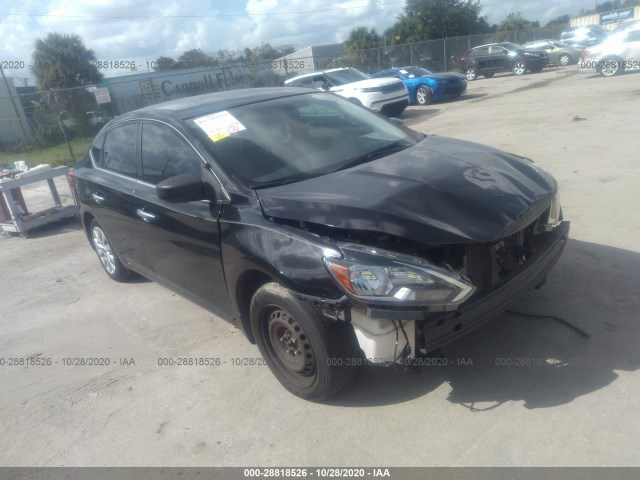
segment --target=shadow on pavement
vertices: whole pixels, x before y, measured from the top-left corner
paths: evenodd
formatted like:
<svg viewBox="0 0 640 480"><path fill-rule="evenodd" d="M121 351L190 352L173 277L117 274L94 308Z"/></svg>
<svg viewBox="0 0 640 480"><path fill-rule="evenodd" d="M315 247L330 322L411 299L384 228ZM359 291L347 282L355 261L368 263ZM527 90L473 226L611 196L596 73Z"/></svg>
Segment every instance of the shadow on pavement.
<svg viewBox="0 0 640 480"><path fill-rule="evenodd" d="M354 384L334 401L334 405L349 407L375 406L405 402L429 394L440 387L448 389L448 401L477 412L495 409L507 402L521 402L525 408L545 408L566 404L579 397L606 387L618 378L616 371L636 371L640 366L640 324L637 313L640 309L640 297L636 289L640 282L640 253L571 239L562 257L549 276L547 284L540 290L531 291L508 311L484 327L443 348L446 366L423 367L419 375L400 369L366 366Z"/></svg>
<svg viewBox="0 0 640 480"><path fill-rule="evenodd" d="M23 236L25 240L59 235L74 231L78 231L82 229L82 227L77 216L70 216L36 228L26 231ZM6 235L18 237L20 235L16 233L9 233Z"/></svg>

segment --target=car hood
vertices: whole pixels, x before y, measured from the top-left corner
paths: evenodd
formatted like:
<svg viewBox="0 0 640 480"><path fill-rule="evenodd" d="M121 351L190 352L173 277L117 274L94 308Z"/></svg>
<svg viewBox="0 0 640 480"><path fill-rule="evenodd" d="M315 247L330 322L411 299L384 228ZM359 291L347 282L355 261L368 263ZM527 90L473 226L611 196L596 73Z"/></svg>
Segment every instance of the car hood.
<svg viewBox="0 0 640 480"><path fill-rule="evenodd" d="M354 82L348 83L341 85L333 87L329 90L336 91L342 90L345 88L366 88L377 87L401 83L401 80L394 78L372 78Z"/></svg>
<svg viewBox="0 0 640 480"><path fill-rule="evenodd" d="M557 189L556 181L545 171L538 168L529 160L478 144L442 137L430 136L418 144L402 151L356 167L300 182L256 191L266 216L325 225L352 230L372 231L390 234L428 244L450 244L494 241L516 232L533 222L549 205Z"/></svg>
<svg viewBox="0 0 640 480"><path fill-rule="evenodd" d="M436 73L426 74L419 77L412 77L416 79L423 78L441 79L452 80L466 80L466 76L458 73L452 72L444 72L440 73Z"/></svg>

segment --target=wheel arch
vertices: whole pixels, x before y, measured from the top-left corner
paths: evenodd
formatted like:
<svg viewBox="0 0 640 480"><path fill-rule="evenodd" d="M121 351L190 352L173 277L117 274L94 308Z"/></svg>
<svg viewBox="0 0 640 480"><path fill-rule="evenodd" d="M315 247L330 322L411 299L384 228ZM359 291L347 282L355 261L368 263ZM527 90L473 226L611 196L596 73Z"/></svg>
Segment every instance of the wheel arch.
<svg viewBox="0 0 640 480"><path fill-rule="evenodd" d="M251 269L243 272L238 278L234 294L239 316L239 325L247 338L252 344L256 343L250 323L250 307L253 297L258 289L262 286L268 283L273 282L279 283L277 280L263 271L255 269Z"/></svg>

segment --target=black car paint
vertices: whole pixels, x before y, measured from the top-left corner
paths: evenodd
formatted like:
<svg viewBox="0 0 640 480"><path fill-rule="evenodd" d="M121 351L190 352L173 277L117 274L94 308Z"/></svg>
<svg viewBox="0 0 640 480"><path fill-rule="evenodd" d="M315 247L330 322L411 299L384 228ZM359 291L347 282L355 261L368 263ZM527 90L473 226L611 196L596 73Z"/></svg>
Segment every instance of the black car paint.
<svg viewBox="0 0 640 480"><path fill-rule="evenodd" d="M248 319L248 306L252 289L266 277L297 293L300 299L313 302L323 314L340 317L350 301L333 281L322 261L324 255L340 255L340 248L334 240L296 226L295 222L311 221L357 229L365 228L402 235L428 243L485 242L528 222L534 214L547 208L557 188L553 179L526 160L482 146L438 137L428 137L420 144L381 160L334 174L332 179L322 177L284 186L255 191L237 182L222 168L185 123L185 119L241 105L289 95L308 94L308 89L279 88L200 96L168 103L158 109L147 108L116 118L107 124L98 138L111 128L126 121L158 121L170 126L185 137L203 158L203 178L212 199L182 204L169 204L157 198L151 184L95 168L90 151L77 163L75 190L87 236L92 218L102 224L113 242L119 257L128 267L174 290L238 326L253 341ZM137 214L141 209L156 216L147 222ZM297 221L279 222L280 217ZM102 195L102 200L96 201L96 193Z"/></svg>
<svg viewBox="0 0 640 480"><path fill-rule="evenodd" d="M499 239L523 228L530 223L548 207L557 186L554 179L527 160L476 144L443 137L430 136L415 146L380 159L343 171L297 183L258 191L264 212L268 216L302 221L344 229L372 231L413 239L424 244L446 244L487 242Z"/></svg>
<svg viewBox="0 0 640 480"><path fill-rule="evenodd" d="M499 43L475 47L467 51L464 55L465 60L461 61L460 71L464 73L468 67L473 66L477 68L479 74L489 74L504 71L511 71L515 62L521 60L525 62L528 70L535 70L542 69L548 62L548 55L546 51L521 48L516 48L508 43ZM479 50L486 47L495 47L496 45L505 49L505 54L478 54ZM531 56L525 54L531 54Z"/></svg>

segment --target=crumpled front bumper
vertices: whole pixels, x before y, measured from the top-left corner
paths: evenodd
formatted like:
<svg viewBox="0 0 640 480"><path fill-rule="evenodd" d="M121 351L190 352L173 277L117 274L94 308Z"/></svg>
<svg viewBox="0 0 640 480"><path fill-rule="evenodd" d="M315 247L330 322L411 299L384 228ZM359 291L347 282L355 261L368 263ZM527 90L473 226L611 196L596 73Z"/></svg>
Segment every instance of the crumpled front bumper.
<svg viewBox="0 0 640 480"><path fill-rule="evenodd" d="M506 310L524 294L544 281L548 272L558 260L566 244L570 226L569 222L563 221L551 232L550 239L546 244L544 249L537 252L509 281L474 301L462 305L454 312L433 315L423 321L417 323L416 330L420 330L424 336L423 348L428 352L432 351L454 340L464 333L468 333Z"/></svg>
<svg viewBox="0 0 640 480"><path fill-rule="evenodd" d="M394 341L393 353L400 352L408 342L412 350L408 359L437 349L482 325L506 310L528 291L544 282L547 274L559 258L567 242L570 225L568 221L562 221L553 231L549 232L547 241L513 274L509 280L476 298L472 298L453 311L438 313L430 313L419 310L388 310L376 308L352 309L352 322L361 343L367 335L371 341L377 338L378 344L386 337ZM402 326L411 328L411 334L415 334L415 344L411 339L407 342L402 340L408 332L396 335L395 325L399 330ZM374 321L380 324L391 323L395 330L387 332L379 328L373 330L366 325L375 325ZM371 353L380 351L380 345L371 348ZM387 356L386 361L393 361L398 358L394 355L392 359ZM368 359L367 348L361 344ZM383 363L379 359L376 363Z"/></svg>

